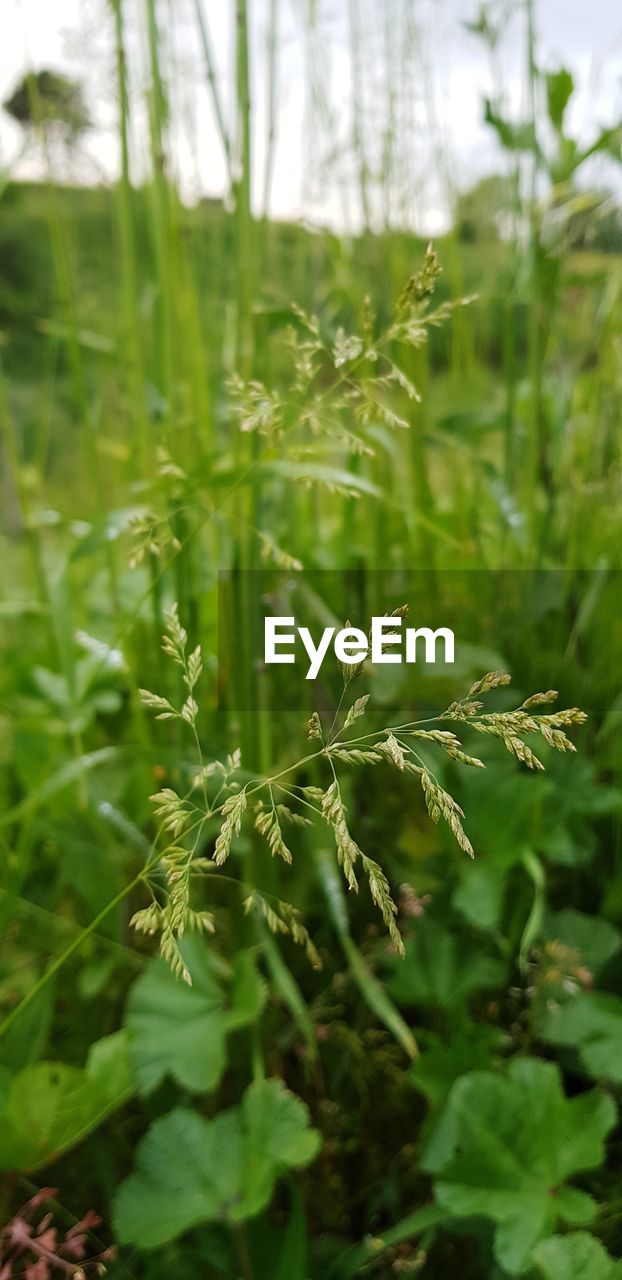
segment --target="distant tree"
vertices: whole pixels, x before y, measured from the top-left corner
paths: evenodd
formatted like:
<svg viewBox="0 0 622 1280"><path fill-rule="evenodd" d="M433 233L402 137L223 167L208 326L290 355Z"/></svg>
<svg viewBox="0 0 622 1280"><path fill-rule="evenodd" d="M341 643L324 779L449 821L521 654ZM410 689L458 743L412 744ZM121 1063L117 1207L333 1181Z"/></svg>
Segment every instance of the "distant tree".
<svg viewBox="0 0 622 1280"><path fill-rule="evenodd" d="M89 113L84 100L82 88L79 82L48 69L25 75L12 94L3 104L5 110L27 131L43 130L47 135L60 137L66 145L73 145L78 137L90 127Z"/></svg>
<svg viewBox="0 0 622 1280"><path fill-rule="evenodd" d="M514 179L506 175L492 174L479 179L473 186L458 194L454 203L454 228L459 238L464 242L475 243L489 242L503 237L509 227L510 215L516 203L516 191Z"/></svg>

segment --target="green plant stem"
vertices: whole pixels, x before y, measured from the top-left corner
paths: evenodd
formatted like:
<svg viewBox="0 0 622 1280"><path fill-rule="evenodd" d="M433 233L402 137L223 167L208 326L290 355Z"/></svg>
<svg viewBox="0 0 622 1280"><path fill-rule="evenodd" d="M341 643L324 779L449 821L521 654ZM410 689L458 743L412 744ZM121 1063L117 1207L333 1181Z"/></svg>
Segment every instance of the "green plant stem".
<svg viewBox="0 0 622 1280"><path fill-rule="evenodd" d="M344 899L343 886L336 872L334 860L326 850L319 850L316 856L318 872L333 923L353 977L367 1005L390 1032L411 1060L418 1055L418 1047L411 1030L381 984L370 969L351 936L347 910Z"/></svg>

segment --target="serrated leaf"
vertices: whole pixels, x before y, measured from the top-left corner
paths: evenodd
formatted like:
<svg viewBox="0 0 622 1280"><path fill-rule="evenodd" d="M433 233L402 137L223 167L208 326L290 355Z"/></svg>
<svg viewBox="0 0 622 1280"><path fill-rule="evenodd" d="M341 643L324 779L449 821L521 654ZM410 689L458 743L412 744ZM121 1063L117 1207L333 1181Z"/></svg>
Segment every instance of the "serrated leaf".
<svg viewBox="0 0 622 1280"><path fill-rule="evenodd" d="M505 885L503 871L493 862L492 864L480 863L468 868L469 874L464 876L452 895L452 904L470 923L483 930L494 930L498 928L501 918Z"/></svg>
<svg viewBox="0 0 622 1280"><path fill-rule="evenodd" d="M497 1261L511 1275L520 1275L528 1269L535 1245L554 1231L558 1219L575 1224L588 1221L597 1207L588 1195L564 1184L576 1173L599 1166L604 1156L604 1140L616 1121L616 1107L610 1096L594 1091L569 1099L564 1096L559 1069L553 1064L525 1057L512 1061L505 1076L484 1071L467 1074L456 1082L424 1155L424 1166L436 1174L436 1194L439 1205L458 1218L475 1216L490 1219L495 1225L494 1250Z"/></svg>
<svg viewBox="0 0 622 1280"><path fill-rule="evenodd" d="M504 1035L500 1030L487 1024L467 1023L464 1027L456 1029L444 1037L432 1032L424 1032L422 1051L410 1069L410 1075L415 1085L427 1098L431 1106L437 1109L444 1103L455 1081L462 1075L478 1069L493 1069L494 1057L504 1044Z"/></svg>
<svg viewBox="0 0 622 1280"><path fill-rule="evenodd" d="M537 142L533 124L528 121L515 124L498 115L489 99L485 99L484 121L494 128L502 146L509 150L522 152L537 149Z"/></svg>
<svg viewBox="0 0 622 1280"><path fill-rule="evenodd" d="M539 1243L535 1248L533 1256L539 1275L545 1280L611 1280L622 1272L600 1242L586 1232L580 1231L563 1236L553 1236Z"/></svg>
<svg viewBox="0 0 622 1280"><path fill-rule="evenodd" d="M277 1173L286 1168L295 1168L308 1164L319 1150L319 1134L308 1125L308 1111L303 1102L275 1079L252 1084L243 1097L242 1110L245 1133L244 1186L242 1206L233 1214L238 1219L256 1214L269 1202Z"/></svg>
<svg viewBox="0 0 622 1280"><path fill-rule="evenodd" d="M573 909L567 909L559 912L551 912L547 914L543 929L543 936L548 940L558 940L571 950L577 953L578 961L595 975L620 948L622 938L615 926L603 919L585 914Z"/></svg>
<svg viewBox="0 0 622 1280"><path fill-rule="evenodd" d="M278 1177L288 1168L300 1167L313 1159L319 1147L319 1133L309 1127L307 1107L277 1080L262 1080L249 1086L240 1105L208 1121L193 1111L180 1107L155 1121L137 1149L136 1170L121 1186L116 1196L114 1218L119 1241L148 1249L160 1246L200 1223L218 1221L239 1222L260 1212L270 1201Z"/></svg>
<svg viewBox="0 0 622 1280"><path fill-rule="evenodd" d="M233 965L232 981L228 1006L225 1012L226 1028L230 1031L249 1025L257 1019L261 1013L267 996L266 985L258 973L253 952L244 950L237 953Z"/></svg>
<svg viewBox="0 0 622 1280"><path fill-rule="evenodd" d="M538 1035L548 1043L575 1049L586 1072L595 1079L622 1084L622 1000L614 995L580 992L558 1003L549 1004L535 1018Z"/></svg>
<svg viewBox="0 0 622 1280"><path fill-rule="evenodd" d="M8 1082L0 1118L2 1141L0 1145L0 1170L33 1170L45 1165L86 1136L113 1110L120 1106L135 1092L136 1082L129 1054L126 1032L118 1032L92 1044L84 1069L58 1062L44 1061L25 1068Z"/></svg>
<svg viewBox="0 0 622 1280"><path fill-rule="evenodd" d="M190 1109L177 1108L153 1123L137 1149L135 1170L121 1185L116 1195L113 1216L116 1233L121 1243L131 1243L147 1250L164 1244L197 1224L226 1218L228 1209L239 1195L242 1175L242 1135L239 1111L233 1110L220 1114L210 1123Z"/></svg>
<svg viewBox="0 0 622 1280"><path fill-rule="evenodd" d="M244 951L237 957L230 999L213 972L205 943L195 937L187 937L181 945L181 951L192 978L192 986L179 983L160 957L155 957L135 984L130 994L125 1021L130 1033L132 1054L141 1091L147 1093L156 1088L169 1074L183 1086L196 1092L209 1091L219 1083L226 1064L226 1038L229 1031L254 1021L263 1006L264 992L258 978L254 984L250 971L252 961Z"/></svg>
<svg viewBox="0 0 622 1280"><path fill-rule="evenodd" d="M498 960L473 951L434 920L425 918L418 922L414 933L406 942L405 957L396 965L387 986L398 1003L429 1005L444 1008L451 1008L465 1003L473 992L495 986L504 980L504 967Z"/></svg>

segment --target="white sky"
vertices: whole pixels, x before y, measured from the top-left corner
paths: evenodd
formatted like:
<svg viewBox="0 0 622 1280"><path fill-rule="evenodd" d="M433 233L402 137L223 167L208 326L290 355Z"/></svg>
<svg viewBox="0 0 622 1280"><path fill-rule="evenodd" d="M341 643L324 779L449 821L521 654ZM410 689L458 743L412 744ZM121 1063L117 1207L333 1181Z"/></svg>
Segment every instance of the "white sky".
<svg viewBox="0 0 622 1280"><path fill-rule="evenodd" d="M358 0L365 40L358 121L372 165L381 148L390 91L396 92L397 130L400 141L393 219L436 230L446 217L447 184L464 185L500 166L492 132L482 124L482 97L491 91L490 62L480 43L466 32L461 23L476 16L480 0ZM279 0L281 39L278 82L277 146L270 205L274 216L306 218L338 226L357 224L357 166L350 148L353 125L352 67L348 39L349 0L315 0L321 34L317 64L331 119L320 127L317 107L311 108L302 16L310 0ZM105 0L3 0L2 42L0 49L0 100L4 100L29 66L63 71L82 79L96 126L84 144L91 166L83 160L82 180L114 176L117 162L110 12ZM572 124L585 140L597 125L614 122L622 113L622 7L614 0L536 0L540 63L551 69L564 63L573 73L579 87L572 109ZM204 78L191 0L161 0L166 24L173 13L175 134L172 151L187 198L223 192L226 170ZM249 0L252 22L255 182L255 204L261 206L266 132L266 29L269 0ZM201 0L209 23L225 109L233 111L233 88L231 72L233 0ZM511 107L518 112L524 99L519 20L514 19L500 53L499 81ZM35 154L20 157L21 133L5 114L0 112L0 165L27 177L38 174ZM397 35L385 20L389 5L417 29L410 71L390 61L402 58L401 27L389 56L390 76L379 42ZM145 83L141 0L124 0L132 33L131 58L139 98ZM132 145L137 174L146 142L143 108L137 112Z"/></svg>

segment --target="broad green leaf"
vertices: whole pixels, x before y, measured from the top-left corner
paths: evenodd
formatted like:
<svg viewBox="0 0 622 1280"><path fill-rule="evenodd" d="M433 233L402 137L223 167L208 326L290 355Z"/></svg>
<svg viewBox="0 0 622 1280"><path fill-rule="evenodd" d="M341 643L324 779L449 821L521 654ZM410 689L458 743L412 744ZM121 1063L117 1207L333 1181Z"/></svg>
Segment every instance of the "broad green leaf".
<svg viewBox="0 0 622 1280"><path fill-rule="evenodd" d="M427 1098L433 1108L437 1108L444 1103L455 1081L463 1074L478 1069L491 1069L494 1065L494 1055L503 1045L505 1038L499 1030L486 1024L469 1023L461 1029L444 1038L430 1031L419 1036L419 1041L423 1040L423 1048L410 1070L410 1076L416 1086Z"/></svg>
<svg viewBox="0 0 622 1280"><path fill-rule="evenodd" d="M576 139L558 133L556 154L549 157L548 164L549 173L553 186L563 191L567 191L573 175L580 164L582 159L580 148ZM571 215L576 197L572 195L566 200L560 198L560 217L564 214ZM555 289L555 284L551 280L551 287Z"/></svg>
<svg viewBox="0 0 622 1280"><path fill-rule="evenodd" d="M44 1052L53 1014L55 987L54 982L47 982L38 992L2 1038L1 1051L2 1067L8 1069L9 1076L39 1060ZM0 999L3 1003L7 995L12 996L13 975L0 985ZM25 994L28 989L25 985L20 988L19 994ZM26 982L30 975L26 974Z"/></svg>
<svg viewBox="0 0 622 1280"><path fill-rule="evenodd" d="M275 1170L304 1166L312 1160L319 1148L319 1134L308 1126L308 1112L302 1101L295 1095L284 1088L278 1080L267 1080L250 1086L241 1103L242 1119L245 1136L243 1180L243 1213L233 1212L236 1217L253 1216L269 1202L275 1178Z"/></svg>
<svg viewBox="0 0 622 1280"><path fill-rule="evenodd" d="M603 1080L618 1084L622 1083L622 1000L614 995L585 993L581 992L564 1000L558 1004L552 1003L543 1008L536 1017L536 1027L540 1037L550 1043L575 1049L587 1073L598 1080Z"/></svg>
<svg viewBox="0 0 622 1280"><path fill-rule="evenodd" d="M135 1171L121 1185L116 1197L114 1213L115 1231L121 1243L131 1243L143 1248L153 1248L166 1243L197 1224L225 1218L241 1195L243 1137L238 1109L225 1112L208 1122L191 1109L177 1108L153 1123L138 1147Z"/></svg>
<svg viewBox="0 0 622 1280"><path fill-rule="evenodd" d="M0 1065L0 1117L4 1112L10 1091L12 1079L11 1072L2 1065Z"/></svg>
<svg viewBox="0 0 622 1280"><path fill-rule="evenodd" d="M274 1079L251 1084L240 1105L208 1121L190 1109L178 1108L155 1121L138 1147L135 1172L121 1185L116 1198L115 1225L120 1241L149 1249L164 1244L197 1224L220 1220L236 1223L257 1214L269 1203L278 1177L287 1169L301 1166L313 1159L319 1147L319 1134L308 1126L308 1111L302 1102Z"/></svg>
<svg viewBox="0 0 622 1280"><path fill-rule="evenodd" d="M616 1264L599 1241L587 1233L580 1231L564 1236L554 1236L540 1242L534 1250L533 1258L539 1274L545 1280L613 1280L614 1276L620 1273Z"/></svg>
<svg viewBox="0 0 622 1280"><path fill-rule="evenodd" d="M113 1110L119 1107L134 1093L136 1085L129 1054L126 1033L118 1032L95 1043L89 1053L86 1066L82 1069L55 1062L42 1062L25 1068L14 1077L8 1087L0 1117L2 1140L0 1147L0 1169L32 1170L41 1167L78 1142L99 1124Z"/></svg>
<svg viewBox="0 0 622 1280"><path fill-rule="evenodd" d="M469 871L481 867L495 885L493 893L500 894L508 869L520 861L525 848L536 848L532 836L542 832L542 813L550 815L557 800L556 790L549 773L530 776L515 769L510 759L485 745L482 752L478 745L478 752L486 763L486 770L470 770L461 776L459 801L468 816L469 834L479 855L474 867L464 867L461 879L467 880Z"/></svg>
<svg viewBox="0 0 622 1280"><path fill-rule="evenodd" d="M546 88L548 115L556 131L561 132L566 108L574 89L573 77L568 70L563 68L558 71L546 74Z"/></svg>
<svg viewBox="0 0 622 1280"><path fill-rule="evenodd" d="M225 1013L226 1027L229 1031L245 1026L257 1019L261 1013L266 999L266 988L257 971L253 951L238 951L234 962L230 995Z"/></svg>
<svg viewBox="0 0 622 1280"><path fill-rule="evenodd" d="M506 149L514 151L533 151L538 149L533 125L529 122L514 124L499 116L494 109L490 100L486 99L484 117L486 123L491 125L495 130L502 146Z"/></svg>
<svg viewBox="0 0 622 1280"><path fill-rule="evenodd" d="M228 1032L254 1021L263 1006L265 993L249 953L239 953L229 995L214 973L205 941L190 936L183 942L183 954L192 977L192 987L179 982L159 956L153 959L130 993L125 1021L130 1034L130 1044L140 1087L143 1092L153 1091L169 1074L185 1087L197 1092L210 1090L218 1084L226 1064L226 1038Z"/></svg>
<svg viewBox="0 0 622 1280"><path fill-rule="evenodd" d="M588 968L595 975L620 948L622 939L618 930L608 921L570 909L561 911L548 913L544 921L543 935L546 940L559 940L572 951L577 953L578 963Z"/></svg>
<svg viewBox="0 0 622 1280"><path fill-rule="evenodd" d="M509 868L522 860L523 851L527 849L559 865L568 866L586 862L595 851L593 816L617 811L621 801L616 789L599 787L592 764L579 758L553 755L548 759L545 773L532 776L516 770L508 757L500 756L496 748L479 749L487 770L470 770L461 776L459 800L468 815L469 834L483 866L499 878L506 877ZM467 879L470 868L464 867L461 879Z"/></svg>
<svg viewBox="0 0 622 1280"><path fill-rule="evenodd" d="M470 923L483 930L494 930L499 926L503 904L504 884L503 869L494 863L487 865L483 863L468 867L469 874L464 876L452 895L452 903Z"/></svg>
<svg viewBox="0 0 622 1280"><path fill-rule="evenodd" d="M609 1096L593 1091L568 1100L562 1090L560 1074L556 1066L536 1059L523 1058L512 1061L505 1076L488 1072L473 1072L456 1081L424 1156L424 1165L436 1174L436 1194L439 1205L457 1218L473 1216L488 1218L495 1224L494 1252L498 1262L512 1276L526 1272L535 1245L554 1231L558 1219L576 1224L589 1221L596 1207L588 1195L564 1185L573 1174L599 1166L604 1157L604 1139L616 1121L616 1106Z"/></svg>
<svg viewBox="0 0 622 1280"><path fill-rule="evenodd" d="M407 940L405 957L396 964L388 985L389 992L400 1003L429 1005L447 1008L463 1004L473 992L496 986L504 979L504 967L500 962L472 949L432 919L425 918L418 922L412 937Z"/></svg>
<svg viewBox="0 0 622 1280"><path fill-rule="evenodd" d="M605 127L599 132L595 140L580 153L579 164L590 156L603 153L610 155L613 159L619 162L622 148L622 126L618 125L611 127Z"/></svg>

